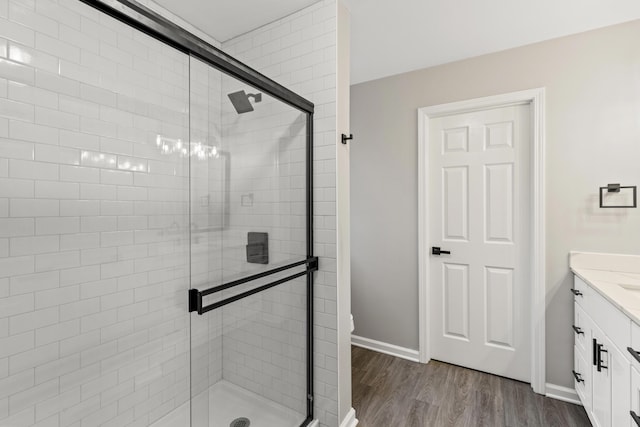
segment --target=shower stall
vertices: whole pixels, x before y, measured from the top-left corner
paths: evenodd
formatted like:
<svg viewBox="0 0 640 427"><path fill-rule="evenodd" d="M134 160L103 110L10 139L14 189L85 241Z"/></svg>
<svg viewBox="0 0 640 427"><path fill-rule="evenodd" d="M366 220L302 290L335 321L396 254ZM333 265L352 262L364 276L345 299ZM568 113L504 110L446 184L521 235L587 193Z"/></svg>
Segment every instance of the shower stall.
<svg viewBox="0 0 640 427"><path fill-rule="evenodd" d="M54 426L255 427L295 427L313 424L313 282L319 259L313 255L313 104L165 19L139 2L128 0L38 0L33 4L52 26L27 21L25 38L0 38L0 76L8 80L7 100L0 113L0 427Z"/></svg>

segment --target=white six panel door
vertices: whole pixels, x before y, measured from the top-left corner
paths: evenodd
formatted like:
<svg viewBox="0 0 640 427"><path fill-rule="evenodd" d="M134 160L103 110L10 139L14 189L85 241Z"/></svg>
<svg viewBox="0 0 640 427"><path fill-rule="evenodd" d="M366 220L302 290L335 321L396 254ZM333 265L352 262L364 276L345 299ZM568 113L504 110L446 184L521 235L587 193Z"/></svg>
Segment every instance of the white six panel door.
<svg viewBox="0 0 640 427"><path fill-rule="evenodd" d="M430 336L431 358L523 381L530 382L530 329L529 324L530 260L530 111L528 105L519 105L430 119L429 142L429 225L430 245L451 251L450 255L430 256Z"/></svg>

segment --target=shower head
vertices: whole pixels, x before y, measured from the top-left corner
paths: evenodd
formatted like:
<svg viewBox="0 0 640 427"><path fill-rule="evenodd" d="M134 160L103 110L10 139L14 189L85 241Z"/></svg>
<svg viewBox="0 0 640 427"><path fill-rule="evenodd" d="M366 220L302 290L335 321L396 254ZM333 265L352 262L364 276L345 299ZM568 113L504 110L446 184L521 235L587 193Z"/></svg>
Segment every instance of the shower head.
<svg viewBox="0 0 640 427"><path fill-rule="evenodd" d="M249 100L249 96L253 98L255 103L261 102L262 94L260 93L252 94L248 94L243 90L228 94L228 96L237 112L239 114L250 112L254 110L253 106Z"/></svg>

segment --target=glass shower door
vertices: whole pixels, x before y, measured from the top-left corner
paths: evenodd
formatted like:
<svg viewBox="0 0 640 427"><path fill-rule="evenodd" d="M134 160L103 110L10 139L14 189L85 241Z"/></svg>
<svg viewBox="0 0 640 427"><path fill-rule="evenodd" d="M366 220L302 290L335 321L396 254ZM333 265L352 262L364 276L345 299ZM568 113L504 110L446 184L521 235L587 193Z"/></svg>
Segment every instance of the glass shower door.
<svg viewBox="0 0 640 427"><path fill-rule="evenodd" d="M309 339L308 287L309 273L307 219L307 114L302 112L191 57L190 142L191 188L191 306L192 426L197 427L282 427L306 425L308 421Z"/></svg>
<svg viewBox="0 0 640 427"><path fill-rule="evenodd" d="M218 283L222 278L222 231L228 223L228 193L223 190L227 181L226 176L228 169L228 153L223 153L221 147L220 98L221 90L221 72L196 59L190 58L190 168L191 288L209 288L209 283ZM192 426L211 426L209 406L209 389L222 379L222 311L215 311L205 316L191 315L191 410Z"/></svg>

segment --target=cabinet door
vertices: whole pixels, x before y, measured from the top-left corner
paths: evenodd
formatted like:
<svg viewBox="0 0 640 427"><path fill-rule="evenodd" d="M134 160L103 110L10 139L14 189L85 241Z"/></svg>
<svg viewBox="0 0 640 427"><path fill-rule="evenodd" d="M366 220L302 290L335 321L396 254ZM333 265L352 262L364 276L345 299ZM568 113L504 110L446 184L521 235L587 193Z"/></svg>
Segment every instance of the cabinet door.
<svg viewBox="0 0 640 427"><path fill-rule="evenodd" d="M593 358L596 359L599 353L602 359L600 370L596 365L592 365L592 419L596 427L611 427L611 405L612 389L611 372L609 368L609 347L605 336L595 323L592 324L593 348ZM598 353L598 349L604 350Z"/></svg>
<svg viewBox="0 0 640 427"><path fill-rule="evenodd" d="M630 403L631 411L638 417L640 417L640 375L636 369L632 367L631 372L631 399ZM632 420L631 425L636 427L640 425L640 423L636 423L631 415L630 416Z"/></svg>
<svg viewBox="0 0 640 427"><path fill-rule="evenodd" d="M627 359L598 328L593 326L593 335L596 340L594 356L597 360L599 352L600 363L592 367L592 416L598 427L617 427L630 425L630 395L629 391L631 387L630 374L630 363Z"/></svg>
<svg viewBox="0 0 640 427"><path fill-rule="evenodd" d="M611 379L611 414L612 418L611 425L615 427L620 426L630 426L630 395L629 391L631 386L631 365L629 361L621 351L608 339L605 341L609 357L607 361Z"/></svg>
<svg viewBox="0 0 640 427"><path fill-rule="evenodd" d="M590 360L588 363L582 351L580 351L576 345L574 348L574 387L583 405L586 412L590 413L592 409L592 394L591 367L592 365Z"/></svg>

